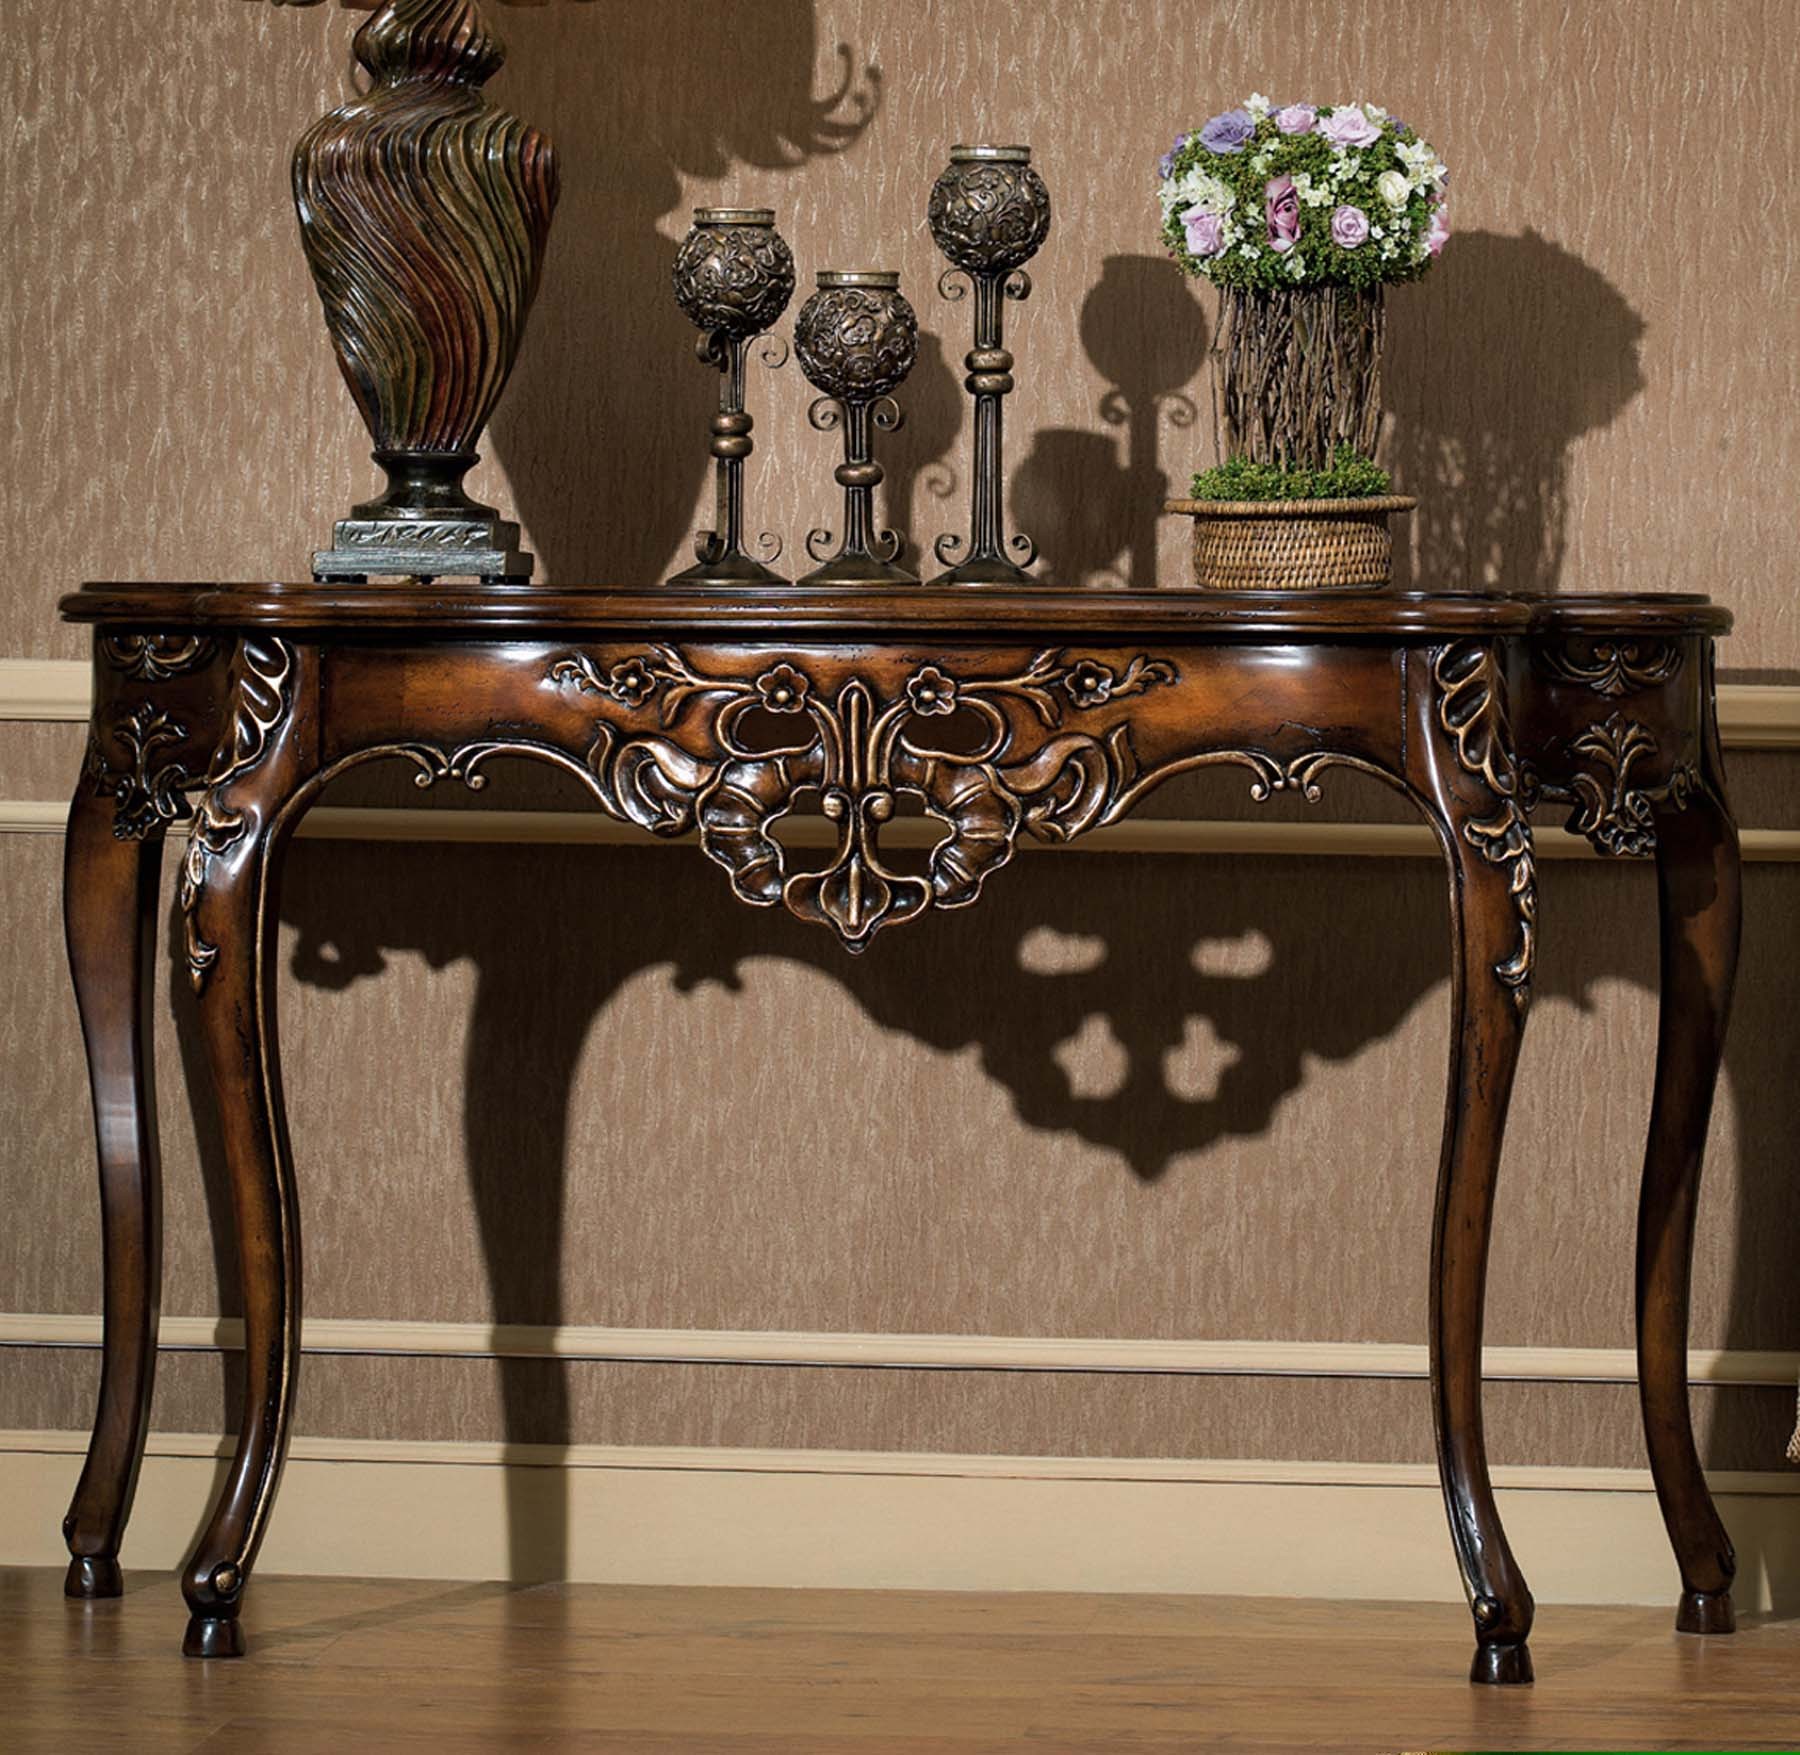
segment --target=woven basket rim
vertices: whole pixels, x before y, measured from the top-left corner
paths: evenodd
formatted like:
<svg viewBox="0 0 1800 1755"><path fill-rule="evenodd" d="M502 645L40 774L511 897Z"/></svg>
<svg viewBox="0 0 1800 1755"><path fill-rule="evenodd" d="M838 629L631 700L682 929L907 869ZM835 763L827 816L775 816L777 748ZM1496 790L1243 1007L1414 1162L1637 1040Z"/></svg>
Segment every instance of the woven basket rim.
<svg viewBox="0 0 1800 1755"><path fill-rule="evenodd" d="M1241 502L1202 500L1186 498L1165 500L1163 508L1167 512L1197 517L1206 516L1242 519L1262 517L1269 518L1342 517L1359 514L1385 514L1410 511L1419 504L1415 496L1387 495L1353 498Z"/></svg>

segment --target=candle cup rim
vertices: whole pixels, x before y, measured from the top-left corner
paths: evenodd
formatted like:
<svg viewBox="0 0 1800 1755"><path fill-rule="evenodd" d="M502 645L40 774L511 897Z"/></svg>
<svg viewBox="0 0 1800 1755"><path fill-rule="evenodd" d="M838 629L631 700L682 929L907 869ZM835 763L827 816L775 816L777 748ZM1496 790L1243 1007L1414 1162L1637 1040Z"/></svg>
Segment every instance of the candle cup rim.
<svg viewBox="0 0 1800 1755"><path fill-rule="evenodd" d="M899 285L899 272L894 270L818 270L816 283L818 288L862 287L880 290L897 290Z"/></svg>
<svg viewBox="0 0 1800 1755"><path fill-rule="evenodd" d="M951 147L950 156L951 163L988 162L1029 163L1031 147L1023 145L958 144Z"/></svg>
<svg viewBox="0 0 1800 1755"><path fill-rule="evenodd" d="M775 218L774 209L762 208L697 207L693 210L695 226L741 225L756 226L772 226Z"/></svg>

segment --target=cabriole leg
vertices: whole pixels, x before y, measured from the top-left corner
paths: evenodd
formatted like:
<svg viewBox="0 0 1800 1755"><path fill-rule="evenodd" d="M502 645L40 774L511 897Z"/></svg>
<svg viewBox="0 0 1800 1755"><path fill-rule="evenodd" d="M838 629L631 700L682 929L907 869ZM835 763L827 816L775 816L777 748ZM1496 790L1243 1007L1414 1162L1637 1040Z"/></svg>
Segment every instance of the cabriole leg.
<svg viewBox="0 0 1800 1755"><path fill-rule="evenodd" d="M1529 1647L1534 1602L1504 1533L1489 1473L1482 1413L1482 1344L1488 1251L1504 1128L1528 1004L1535 949L1535 865L1529 825L1521 809L1501 678L1493 649L1471 640L1440 649L1434 656L1429 711L1420 713L1415 784L1428 801L1448 859L1453 959L1451 1037L1446 1113L1431 1249L1430 1368L1439 1469L1451 1531L1473 1613L1477 1643L1470 1680L1490 1684L1524 1684L1534 1679Z"/></svg>
<svg viewBox="0 0 1800 1755"><path fill-rule="evenodd" d="M1683 1633L1710 1634L1733 1632L1734 1550L1707 1489L1692 1430L1687 1371L1690 1271L1702 1162L1737 963L1741 909L1741 879L1736 826L1710 783L1680 807L1660 807L1655 819L1661 936L1660 1018L1654 1097L1640 1198L1636 1282L1637 1340L1641 1405L1653 1480L1684 1585L1676 1625Z"/></svg>
<svg viewBox="0 0 1800 1755"><path fill-rule="evenodd" d="M152 1045L156 923L163 834L160 822L138 838L116 837L114 800L85 776L72 803L65 846L64 909L68 954L87 1056L98 1154L103 1238L103 1354L98 1408L86 1460L62 1530L72 1557L64 1586L68 1596L87 1599L120 1596L123 1582L118 1557L142 1461L154 1383L162 1263L160 1174Z"/></svg>
<svg viewBox="0 0 1800 1755"><path fill-rule="evenodd" d="M238 1657L245 1648L239 1618L245 1587L266 1529L288 1447L296 1385L301 1307L299 1218L281 1087L274 992L279 865L288 827L282 810L295 797L316 731L317 652L277 640L245 637L234 659L232 720L201 798L183 864L181 892L189 979L199 994L199 1017L233 1197L244 1324L242 1420L235 1455L219 1498L181 1582L191 1614L183 1649L190 1657Z"/></svg>

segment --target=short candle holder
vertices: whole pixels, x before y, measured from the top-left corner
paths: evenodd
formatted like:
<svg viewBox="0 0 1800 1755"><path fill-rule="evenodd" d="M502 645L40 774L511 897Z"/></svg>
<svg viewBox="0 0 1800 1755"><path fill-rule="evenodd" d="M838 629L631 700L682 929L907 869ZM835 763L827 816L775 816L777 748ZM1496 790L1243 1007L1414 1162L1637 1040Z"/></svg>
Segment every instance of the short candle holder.
<svg viewBox="0 0 1800 1755"><path fill-rule="evenodd" d="M711 452L715 460L715 526L695 538L696 564L675 575L671 584L723 585L787 583L772 567L744 552L743 468L753 449L753 418L745 409L745 364L748 347L759 336L765 336L758 357L774 369L786 361L786 343L765 333L785 312L796 284L792 252L775 229L772 209L698 208L672 268L674 292L682 311L701 329L697 357L720 374L718 411L712 422ZM780 557L780 539L765 531L756 541L770 563Z"/></svg>
<svg viewBox="0 0 1800 1755"><path fill-rule="evenodd" d="M820 565L801 579L801 584L917 584L917 576L894 563L904 541L897 531L874 528L873 492L885 474L872 455L873 431L898 431L905 417L891 394L910 372L917 354L917 320L914 310L898 289L898 273L882 271L820 271L816 290L803 307L795 327L795 352L807 380L824 394L809 408L809 421L819 432L844 427L844 459L833 475L844 491L843 536L835 552L828 554L835 537L829 529L814 529L806 538L807 553Z"/></svg>
<svg viewBox="0 0 1800 1755"><path fill-rule="evenodd" d="M946 533L935 544L936 559L948 568L933 584L1028 584L1025 570L1036 560L1035 544L1022 533L1003 540L1003 398L1014 389L1013 356L1003 345L1002 300L1024 301L1032 287L1023 265L1036 254L1050 229L1051 209L1048 192L1025 146L953 146L949 164L932 189L927 218L935 242L953 264L939 280L939 294L953 301L965 297L964 280L974 288L974 347L967 355L965 387L976 400L970 536Z"/></svg>

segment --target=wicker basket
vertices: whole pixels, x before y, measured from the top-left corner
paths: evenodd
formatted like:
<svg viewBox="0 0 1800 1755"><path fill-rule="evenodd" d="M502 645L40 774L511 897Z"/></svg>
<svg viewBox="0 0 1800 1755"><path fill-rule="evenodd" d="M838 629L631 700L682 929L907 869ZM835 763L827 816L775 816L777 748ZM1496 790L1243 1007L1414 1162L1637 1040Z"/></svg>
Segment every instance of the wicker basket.
<svg viewBox="0 0 1800 1755"><path fill-rule="evenodd" d="M1193 582L1202 589L1294 591L1370 589L1388 585L1391 575L1390 515L1411 510L1418 502L1407 495L1350 499L1255 502L1229 502L1176 499L1165 501L1165 510L1194 519Z"/></svg>

